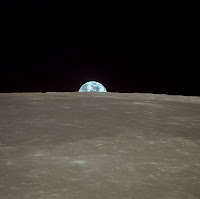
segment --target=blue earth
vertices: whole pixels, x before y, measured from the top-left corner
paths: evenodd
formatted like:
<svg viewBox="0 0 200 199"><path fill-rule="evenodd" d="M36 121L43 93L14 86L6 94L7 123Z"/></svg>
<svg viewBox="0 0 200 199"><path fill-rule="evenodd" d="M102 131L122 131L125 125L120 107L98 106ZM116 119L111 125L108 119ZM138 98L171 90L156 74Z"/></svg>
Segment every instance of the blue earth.
<svg viewBox="0 0 200 199"><path fill-rule="evenodd" d="M91 81L87 82L80 87L79 92L107 92L106 88L100 83L95 81Z"/></svg>

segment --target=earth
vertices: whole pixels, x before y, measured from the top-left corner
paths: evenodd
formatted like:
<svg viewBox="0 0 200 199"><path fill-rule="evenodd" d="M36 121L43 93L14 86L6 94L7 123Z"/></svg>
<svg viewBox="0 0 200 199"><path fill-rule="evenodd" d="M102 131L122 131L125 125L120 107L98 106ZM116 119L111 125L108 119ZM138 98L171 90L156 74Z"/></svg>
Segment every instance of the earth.
<svg viewBox="0 0 200 199"><path fill-rule="evenodd" d="M79 92L107 92L106 88L100 83L95 81L91 81L87 82L80 87Z"/></svg>

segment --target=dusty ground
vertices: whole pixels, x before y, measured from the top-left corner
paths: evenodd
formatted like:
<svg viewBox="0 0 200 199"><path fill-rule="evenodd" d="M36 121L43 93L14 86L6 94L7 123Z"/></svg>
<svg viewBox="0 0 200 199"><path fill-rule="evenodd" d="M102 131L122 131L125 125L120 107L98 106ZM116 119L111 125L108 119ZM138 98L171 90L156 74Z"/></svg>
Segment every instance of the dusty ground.
<svg viewBox="0 0 200 199"><path fill-rule="evenodd" d="M173 96L148 94L90 93L14 93L12 94L0 94L0 199L200 199L200 97Z"/></svg>

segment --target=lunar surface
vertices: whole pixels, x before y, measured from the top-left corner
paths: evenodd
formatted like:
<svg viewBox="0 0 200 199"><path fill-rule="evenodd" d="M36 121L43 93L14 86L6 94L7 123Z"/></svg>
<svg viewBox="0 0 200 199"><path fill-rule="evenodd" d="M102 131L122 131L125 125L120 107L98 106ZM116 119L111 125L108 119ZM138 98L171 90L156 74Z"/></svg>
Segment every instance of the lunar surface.
<svg viewBox="0 0 200 199"><path fill-rule="evenodd" d="M106 93L85 92L81 93L0 93L0 199L200 199L200 98L198 97L147 94Z"/></svg>

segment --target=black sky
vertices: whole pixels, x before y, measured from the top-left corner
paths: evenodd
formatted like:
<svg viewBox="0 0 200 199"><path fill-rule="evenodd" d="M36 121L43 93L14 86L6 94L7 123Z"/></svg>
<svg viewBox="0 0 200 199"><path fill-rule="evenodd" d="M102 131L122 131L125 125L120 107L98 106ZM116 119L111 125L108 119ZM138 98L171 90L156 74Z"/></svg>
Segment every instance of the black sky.
<svg viewBox="0 0 200 199"><path fill-rule="evenodd" d="M197 74L192 65L187 65L185 61L186 57L182 53L182 37L179 26L182 22L176 18L176 12L168 11L160 9L160 13L165 12L165 14L159 14L149 11L147 6L145 11L141 6L139 12L137 5L133 2L124 2L123 5L107 5L102 1L96 1L88 3L82 2L65 3L61 1L52 2L48 1L32 2L28 5L23 2L17 1L5 1L4 4L5 9L2 15L1 34L1 58L0 63L1 69L0 92L73 92L77 91L83 83L92 80L98 81L104 85L108 91L113 92L132 93L136 92L147 93L155 93L179 95L196 95L200 96Z"/></svg>

